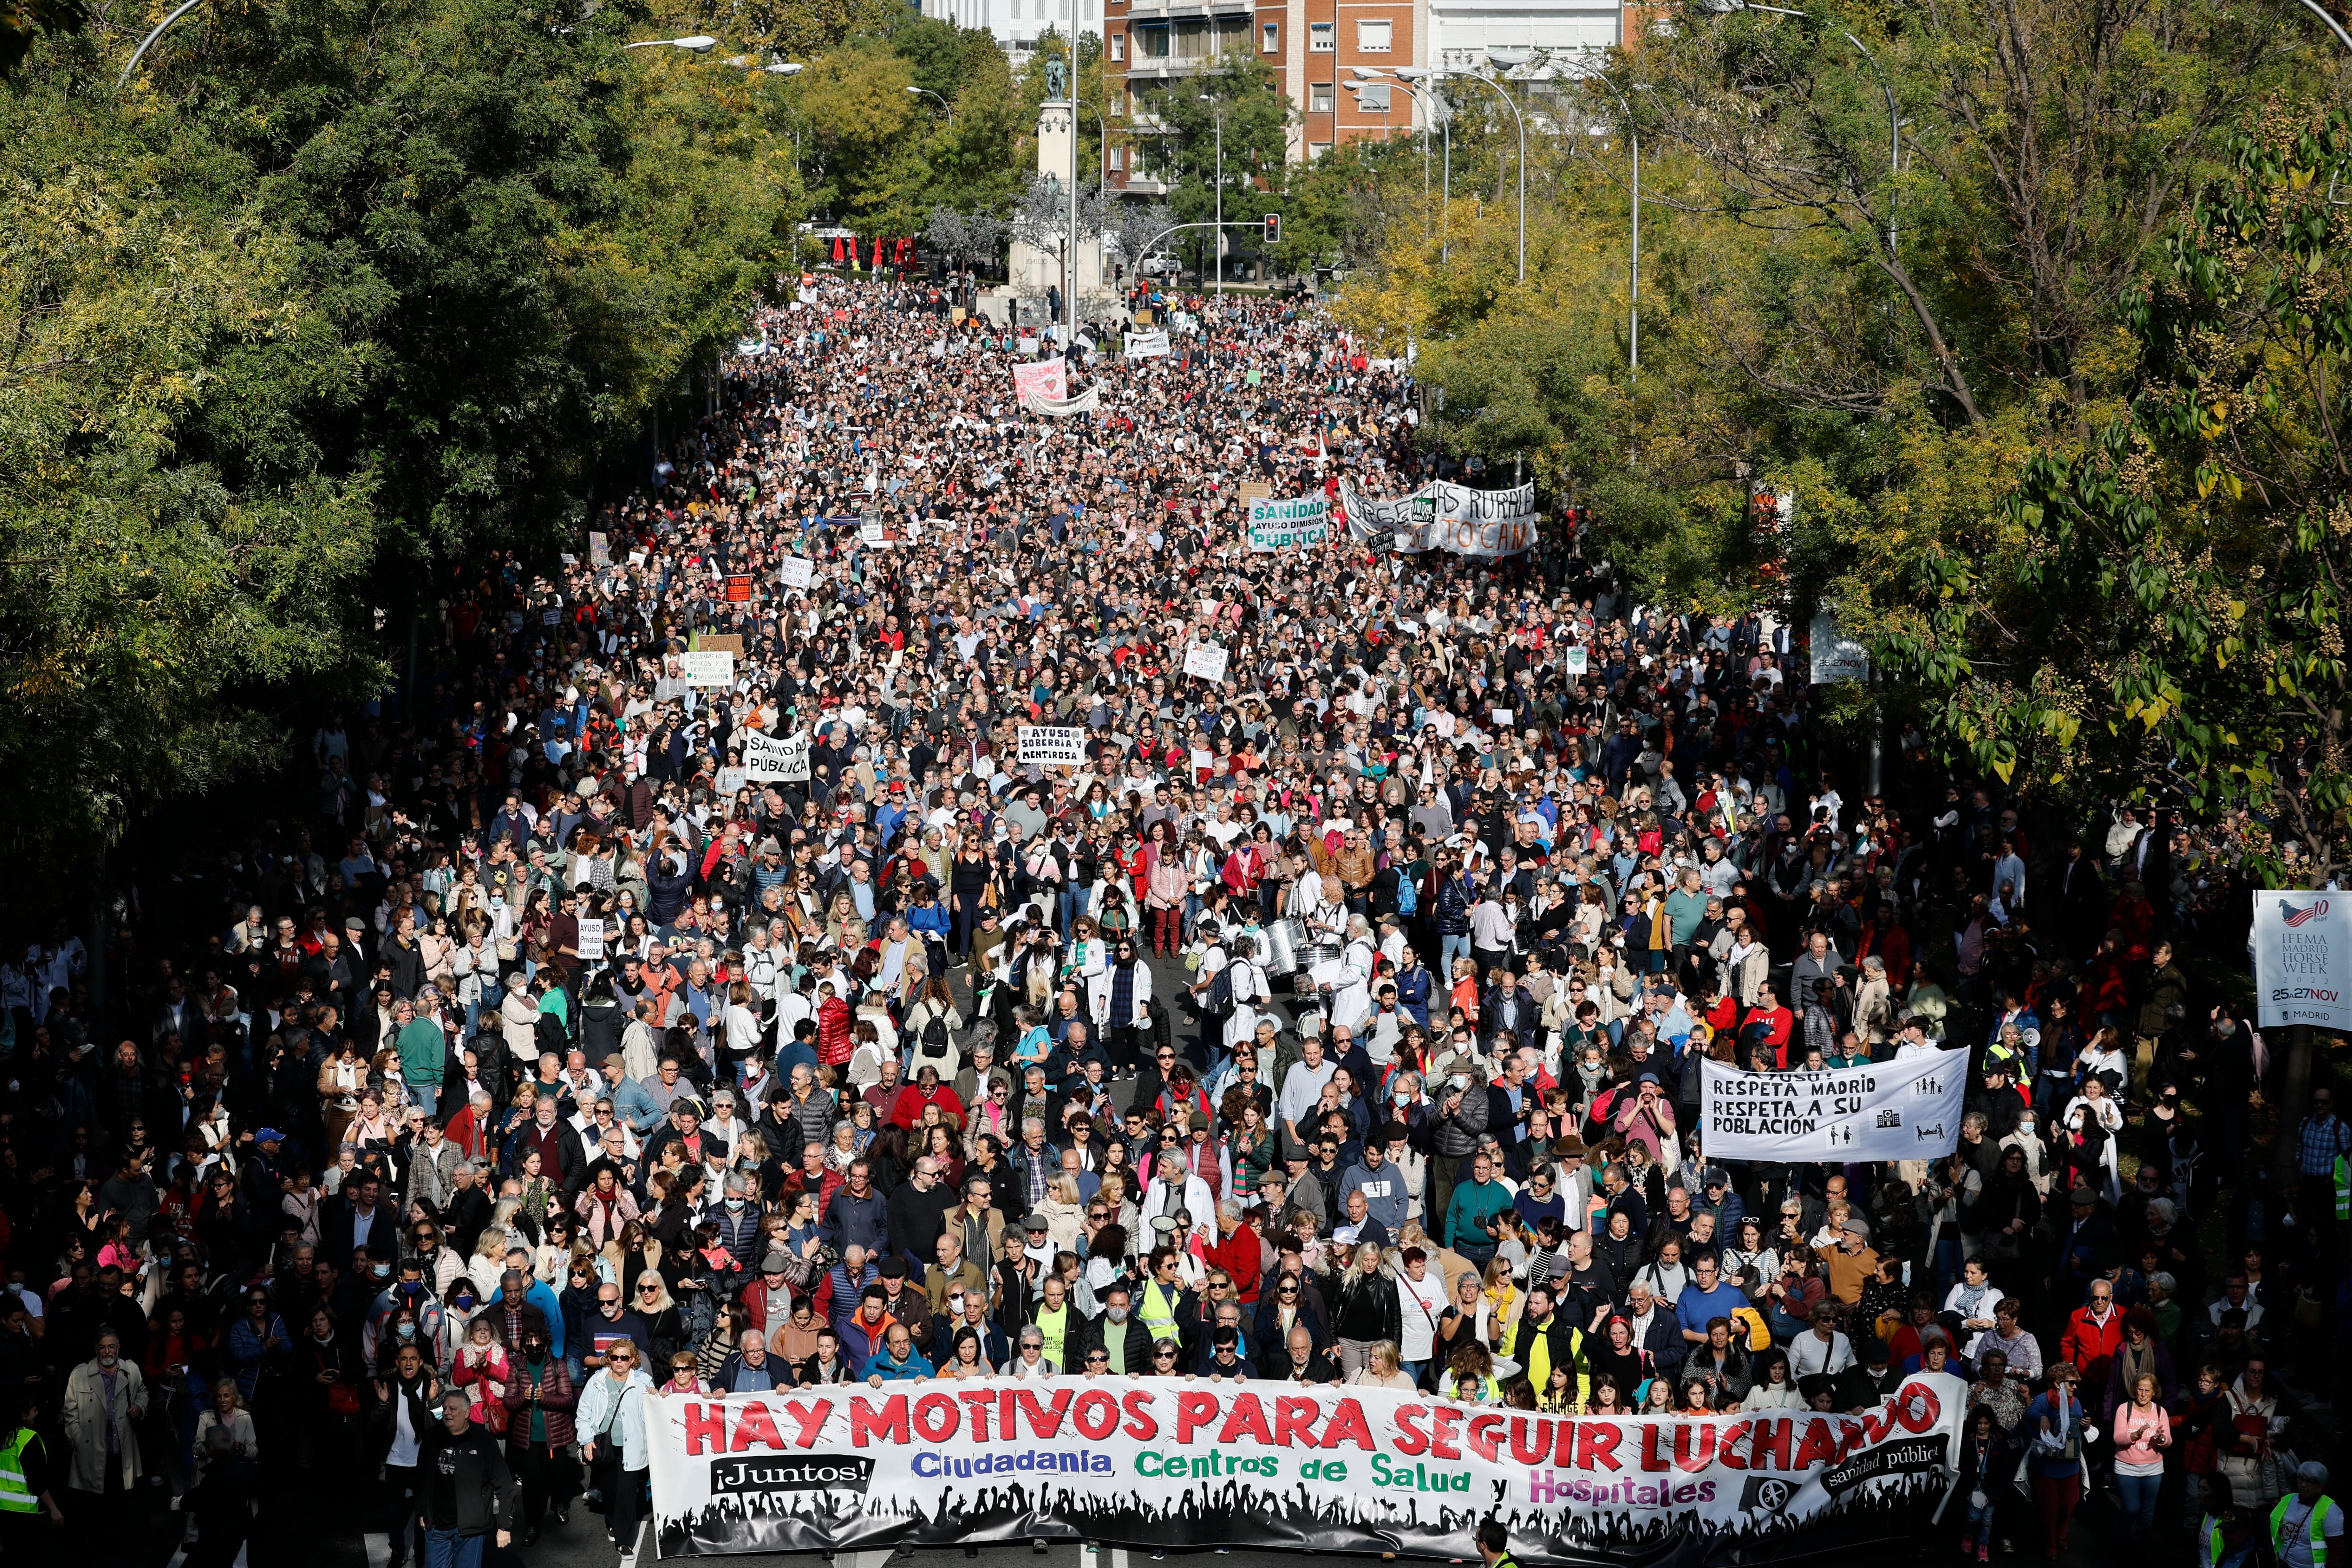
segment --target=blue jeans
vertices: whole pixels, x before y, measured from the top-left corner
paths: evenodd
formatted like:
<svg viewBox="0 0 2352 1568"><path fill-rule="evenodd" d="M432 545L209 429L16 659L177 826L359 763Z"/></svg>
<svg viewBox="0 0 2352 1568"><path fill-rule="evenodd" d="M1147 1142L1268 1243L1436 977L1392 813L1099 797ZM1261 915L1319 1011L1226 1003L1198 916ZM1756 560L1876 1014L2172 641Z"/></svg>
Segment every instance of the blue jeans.
<svg viewBox="0 0 2352 1568"><path fill-rule="evenodd" d="M1439 985L1433 990L1450 989L1454 980L1454 964L1456 959L1470 957L1472 953L1472 944L1468 933L1446 935L1441 937L1441 951L1439 969Z"/></svg>
<svg viewBox="0 0 2352 1568"><path fill-rule="evenodd" d="M487 1535L463 1535L457 1531L428 1529L425 1533L424 1568L481 1568Z"/></svg>
<svg viewBox="0 0 2352 1568"><path fill-rule="evenodd" d="M2117 1472L2116 1481L2121 1503L2122 1521L2127 1540L2137 1542L2153 1529L2158 1500L2164 1479L2162 1474L2134 1476Z"/></svg>
<svg viewBox="0 0 2352 1568"><path fill-rule="evenodd" d="M1070 937L1076 918L1086 912L1089 890L1064 882L1056 900L1056 923L1059 932L1066 941Z"/></svg>
<svg viewBox="0 0 2352 1568"><path fill-rule="evenodd" d="M412 1083L405 1085L409 1100L429 1117L436 1115L440 1086L436 1084Z"/></svg>

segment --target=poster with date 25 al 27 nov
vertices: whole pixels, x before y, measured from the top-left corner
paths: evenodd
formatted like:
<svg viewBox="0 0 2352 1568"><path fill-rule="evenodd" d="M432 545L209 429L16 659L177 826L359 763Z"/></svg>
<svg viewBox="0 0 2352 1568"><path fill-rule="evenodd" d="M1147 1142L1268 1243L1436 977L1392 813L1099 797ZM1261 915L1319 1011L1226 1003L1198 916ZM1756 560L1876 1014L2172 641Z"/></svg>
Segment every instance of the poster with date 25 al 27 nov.
<svg viewBox="0 0 2352 1568"><path fill-rule="evenodd" d="M1125 1378L975 1380L824 1386L740 1396L648 1395L656 1537L661 1557L1066 1541L1141 1547L1242 1547L1465 1559L1477 1521L1499 1516L1520 1562L1687 1568L1793 1558L1911 1535L1929 1521L1949 1491L1965 1385L1948 1374L1917 1373L1863 1415L1777 1409L1691 1420L1556 1416L1362 1386Z"/></svg>

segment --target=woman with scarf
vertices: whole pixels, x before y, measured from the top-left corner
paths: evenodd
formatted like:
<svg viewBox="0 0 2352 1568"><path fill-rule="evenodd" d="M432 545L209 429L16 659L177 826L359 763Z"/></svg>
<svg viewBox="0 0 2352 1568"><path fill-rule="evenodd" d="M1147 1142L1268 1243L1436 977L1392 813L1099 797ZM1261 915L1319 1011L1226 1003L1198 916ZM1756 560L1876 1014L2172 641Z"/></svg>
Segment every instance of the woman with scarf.
<svg viewBox="0 0 2352 1568"><path fill-rule="evenodd" d="M2071 1362L2060 1362L2051 1369L2050 1388L2029 1405L2024 1424L2027 1436L2026 1464L2032 1492L2042 1530L2042 1552L2046 1561L2056 1561L2065 1546L2068 1528L2081 1497L2086 1448L2096 1437L2095 1428L2087 1426L2078 1396L2079 1371Z"/></svg>

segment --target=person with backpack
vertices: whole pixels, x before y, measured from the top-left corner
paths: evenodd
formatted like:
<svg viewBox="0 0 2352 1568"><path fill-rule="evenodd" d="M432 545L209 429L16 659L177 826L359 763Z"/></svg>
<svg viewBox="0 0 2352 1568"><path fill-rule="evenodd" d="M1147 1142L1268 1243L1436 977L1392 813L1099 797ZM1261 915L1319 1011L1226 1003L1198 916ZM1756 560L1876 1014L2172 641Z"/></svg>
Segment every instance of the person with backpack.
<svg viewBox="0 0 2352 1568"><path fill-rule="evenodd" d="M908 1046L901 1069L911 1079L926 1066L936 1069L941 1083L952 1083L962 1071L966 1061L956 1037L965 1025L944 974L936 973L927 980L914 1003L908 1009L900 1036Z"/></svg>

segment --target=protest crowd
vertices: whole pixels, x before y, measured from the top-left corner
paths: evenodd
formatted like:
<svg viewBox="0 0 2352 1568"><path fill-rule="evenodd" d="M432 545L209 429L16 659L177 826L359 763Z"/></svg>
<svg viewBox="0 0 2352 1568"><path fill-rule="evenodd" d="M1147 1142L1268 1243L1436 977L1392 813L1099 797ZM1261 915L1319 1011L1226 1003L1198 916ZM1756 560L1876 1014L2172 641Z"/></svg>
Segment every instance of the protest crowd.
<svg viewBox="0 0 2352 1568"><path fill-rule="evenodd" d="M407 1560L509 1547L593 1507L627 1561L646 1508L646 1393L940 1379L1125 1376L1368 1384L1528 1410L1688 1419L1732 1409L1864 1410L1922 1370L1967 1383L1962 1476L1938 1530L1967 1556L2057 1555L2079 1508L2116 1551L2324 1568L2344 1517L2325 1489L2352 1140L2326 1082L2274 1115L2301 1180L2276 1190L2250 1143L2277 1055L2180 955L2235 953L2245 930L2225 843L2136 816L2051 824L1905 742L1874 795L1815 731L1802 655L1779 626L1645 609L1553 521L1523 554L1387 556L1349 538L1268 553L1244 547L1247 497L1399 497L1440 473L1404 367L1369 363L1310 303L1260 296L1183 300L1163 357L1073 353L1092 411L1045 419L1015 400L1016 343L918 283L821 281L761 316L713 413L665 442L649 488L604 505L559 563L474 560L436 588L409 699L317 730L312 792L272 808L265 828L143 874L109 958L117 999L92 1006L87 949L62 921L8 955L0 1359L0 1552L58 1552L51 1521L152 1488L196 1516L198 1554L232 1558L266 1475L348 1489ZM1969 1082L1956 1152L1914 1162L1771 1164L1709 1156L1699 1061L1772 1071L1887 1063L1934 1051Z"/></svg>

